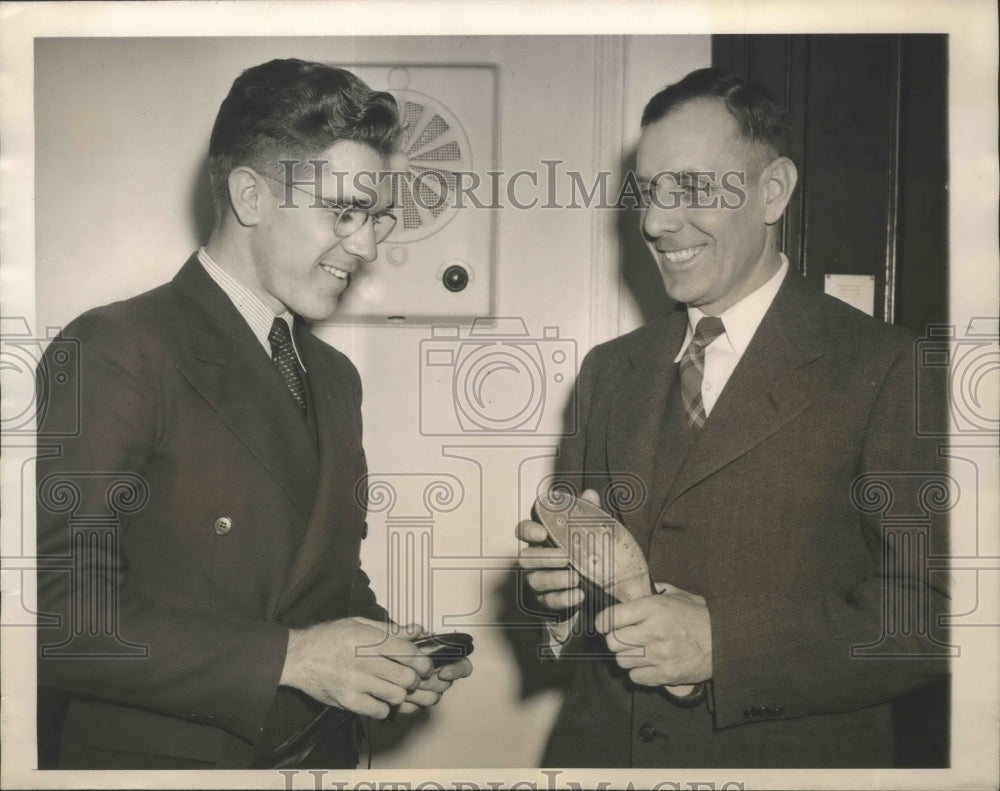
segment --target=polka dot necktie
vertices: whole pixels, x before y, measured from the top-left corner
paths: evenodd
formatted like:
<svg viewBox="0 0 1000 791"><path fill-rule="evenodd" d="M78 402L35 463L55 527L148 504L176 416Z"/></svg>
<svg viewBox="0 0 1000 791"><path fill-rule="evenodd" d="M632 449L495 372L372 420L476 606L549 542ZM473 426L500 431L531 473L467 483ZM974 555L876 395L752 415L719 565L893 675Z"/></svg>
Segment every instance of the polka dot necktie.
<svg viewBox="0 0 1000 791"><path fill-rule="evenodd" d="M272 351L272 361L285 383L303 414L307 413L306 389L304 372L299 363L292 341L288 323L282 318L276 316L268 337Z"/></svg>
<svg viewBox="0 0 1000 791"><path fill-rule="evenodd" d="M704 374L705 356L705 348L726 331L722 320L714 316L705 316L699 320L693 337L679 363L681 390L689 427L701 428L707 419L701 391Z"/></svg>

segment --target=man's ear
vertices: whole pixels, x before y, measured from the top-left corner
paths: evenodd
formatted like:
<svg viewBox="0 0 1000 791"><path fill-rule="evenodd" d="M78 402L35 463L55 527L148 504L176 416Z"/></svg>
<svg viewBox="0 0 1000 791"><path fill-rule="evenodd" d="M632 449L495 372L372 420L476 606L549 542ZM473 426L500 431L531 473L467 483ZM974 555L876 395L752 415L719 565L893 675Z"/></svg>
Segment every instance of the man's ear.
<svg viewBox="0 0 1000 791"><path fill-rule="evenodd" d="M230 202L234 213L241 225L246 226L253 226L259 223L261 219L262 204L266 197L262 193L266 188L261 179L253 170L247 167L238 167L231 171L228 177L228 187Z"/></svg>
<svg viewBox="0 0 1000 791"><path fill-rule="evenodd" d="M798 176L795 164L786 157L779 157L768 164L761 173L760 181L764 189L764 200L765 222L769 225L776 223L781 217L796 185Z"/></svg>

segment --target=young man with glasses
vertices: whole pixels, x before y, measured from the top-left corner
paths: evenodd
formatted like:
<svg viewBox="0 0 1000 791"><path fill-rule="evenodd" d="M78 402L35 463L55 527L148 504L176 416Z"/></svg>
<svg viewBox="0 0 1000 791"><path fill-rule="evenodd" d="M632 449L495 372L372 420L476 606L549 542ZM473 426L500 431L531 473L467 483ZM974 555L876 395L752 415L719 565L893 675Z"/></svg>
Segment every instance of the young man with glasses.
<svg viewBox="0 0 1000 791"><path fill-rule="evenodd" d="M439 670L412 644L419 627L395 628L377 603L358 559L365 526L365 458L361 440L361 383L347 357L313 337L304 322L329 319L354 272L377 256L377 246L395 226L385 172L400 135L395 102L344 70L296 60L276 60L244 71L220 107L210 141L209 165L216 210L215 230L171 282L138 297L89 311L67 326L57 347L78 355L79 380L53 394L38 432L79 409L81 429L55 455L38 460L38 554L49 567L39 572L39 681L70 693L57 765L61 768L355 767L357 714L380 718L433 705L454 680L472 672L467 658ZM77 503L121 504L117 526L97 542L79 538L61 495L69 491Z"/></svg>

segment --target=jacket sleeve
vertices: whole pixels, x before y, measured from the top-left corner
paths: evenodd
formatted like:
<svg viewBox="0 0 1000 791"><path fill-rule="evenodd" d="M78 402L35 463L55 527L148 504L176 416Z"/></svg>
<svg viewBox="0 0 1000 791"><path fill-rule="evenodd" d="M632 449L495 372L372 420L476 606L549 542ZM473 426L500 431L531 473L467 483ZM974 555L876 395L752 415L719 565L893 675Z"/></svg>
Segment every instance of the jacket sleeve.
<svg viewBox="0 0 1000 791"><path fill-rule="evenodd" d="M592 472L585 469L588 433L593 405L593 395L602 367L600 346L589 351L582 362L572 396L565 410L564 426L573 426L574 430L565 433L560 444L559 453L556 464L556 480L568 486L577 495L588 486L588 473Z"/></svg>
<svg viewBox="0 0 1000 791"><path fill-rule="evenodd" d="M751 591L740 597L708 600L712 621L713 657L712 703L717 728L746 723L761 717L787 718L852 710L882 703L947 671L948 642L943 623L949 600L943 579L930 572L928 558L947 556L948 480L936 440L918 435L915 410L942 412L947 407L943 382L921 378L922 391L916 392L912 348L901 350L880 382L870 383L878 389L867 422L853 486L840 510L853 512L857 517L841 525L846 535L859 534L868 556L867 573L851 590L760 598Z"/></svg>
<svg viewBox="0 0 1000 791"><path fill-rule="evenodd" d="M74 371L68 382L49 388L38 430L39 457L36 465L39 633L39 683L221 727L252 741L259 732L276 693L287 643L287 628L273 622L235 619L139 597L129 586L127 547L149 498L156 498L144 474L163 430L160 379L168 363L160 360L136 338L135 328L105 311L86 313L49 346L38 376L44 377L55 355L71 355L68 366L62 356L58 369ZM78 428L73 435L56 434L72 424Z"/></svg>
<svg viewBox="0 0 1000 791"><path fill-rule="evenodd" d="M351 610L351 615L364 617L375 621L388 622L389 618L387 611L376 601L376 597L370 586L370 579L360 567L357 572L352 591Z"/></svg>
<svg viewBox="0 0 1000 791"><path fill-rule="evenodd" d="M362 617L381 622L388 622L390 619L387 610L378 603L367 574L359 564L352 583L349 615ZM331 359L337 376L349 381L351 385L353 414L359 429L363 431L363 419L361 410L363 395L363 388L360 376L354 364L342 353L323 344L327 353L332 355ZM364 505L367 510L367 478L364 489ZM362 536L366 538L368 527L367 521L364 526Z"/></svg>

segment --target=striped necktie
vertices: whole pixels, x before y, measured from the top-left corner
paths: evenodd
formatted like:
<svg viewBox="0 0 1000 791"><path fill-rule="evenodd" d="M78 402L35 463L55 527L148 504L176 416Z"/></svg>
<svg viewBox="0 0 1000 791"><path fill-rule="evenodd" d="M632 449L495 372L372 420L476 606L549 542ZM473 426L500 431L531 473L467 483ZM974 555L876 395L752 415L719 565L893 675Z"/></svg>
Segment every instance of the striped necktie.
<svg viewBox="0 0 1000 791"><path fill-rule="evenodd" d="M272 350L272 361L285 383L303 414L307 412L305 373L300 365L293 344L288 324L282 317L275 317L268 339Z"/></svg>
<svg viewBox="0 0 1000 791"><path fill-rule="evenodd" d="M702 428L707 418L701 393L704 374L705 350L708 345L725 332L722 320L714 316L705 316L699 320L693 337L679 363L681 390L689 427Z"/></svg>

